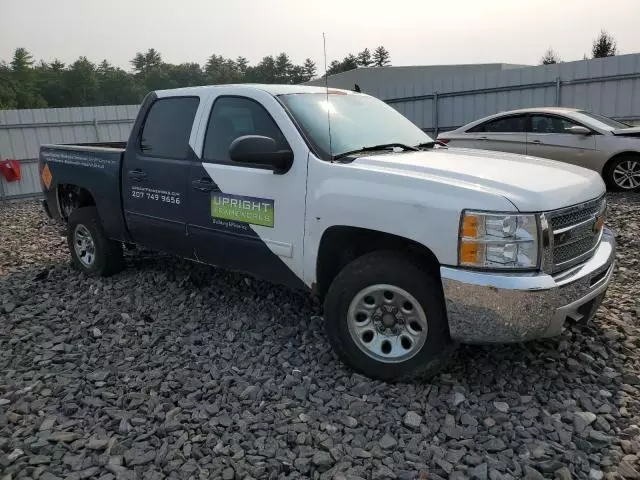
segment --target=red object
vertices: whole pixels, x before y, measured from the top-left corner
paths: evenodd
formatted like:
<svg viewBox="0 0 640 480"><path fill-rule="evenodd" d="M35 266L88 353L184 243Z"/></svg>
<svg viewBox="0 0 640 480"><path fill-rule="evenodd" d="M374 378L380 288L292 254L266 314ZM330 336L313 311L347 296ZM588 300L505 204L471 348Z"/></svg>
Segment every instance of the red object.
<svg viewBox="0 0 640 480"><path fill-rule="evenodd" d="M450 140L451 139L445 138L439 138L438 141L444 144L447 144Z"/></svg>
<svg viewBox="0 0 640 480"><path fill-rule="evenodd" d="M21 178L21 168L20 164L18 160L5 160L0 162L0 170L5 178L8 182L19 181Z"/></svg>

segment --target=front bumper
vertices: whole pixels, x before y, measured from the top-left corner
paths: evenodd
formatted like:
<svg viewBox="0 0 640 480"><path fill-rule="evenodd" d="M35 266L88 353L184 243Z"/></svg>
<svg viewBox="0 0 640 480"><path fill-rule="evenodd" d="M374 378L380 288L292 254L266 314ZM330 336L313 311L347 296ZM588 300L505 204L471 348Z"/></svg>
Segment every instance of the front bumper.
<svg viewBox="0 0 640 480"><path fill-rule="evenodd" d="M441 275L451 338L464 343L508 343L559 335L567 318L574 320L587 321L593 316L604 296L613 274L616 246L611 230L605 229L600 244L592 257L582 264L553 276L542 273L489 273L457 268L441 267Z"/></svg>

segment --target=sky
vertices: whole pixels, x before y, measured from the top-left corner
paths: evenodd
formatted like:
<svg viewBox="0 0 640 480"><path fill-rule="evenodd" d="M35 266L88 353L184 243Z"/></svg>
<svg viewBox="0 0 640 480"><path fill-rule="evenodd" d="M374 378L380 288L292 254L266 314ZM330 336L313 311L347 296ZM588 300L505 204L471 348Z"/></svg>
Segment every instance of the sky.
<svg viewBox="0 0 640 480"><path fill-rule="evenodd" d="M537 65L547 48L552 47L564 61L580 60L590 52L592 41L603 28L616 38L620 54L640 52L640 0L453 0L436 2L427 0L333 0L316 1L294 0L114 0L0 0L0 60L9 61L15 47L26 47L36 60L52 61L55 57L68 64L83 55L96 62L105 59L130 71L129 60L138 52L155 47L169 63L196 62L202 65L212 53L234 58L242 55L255 64L264 56L286 52L296 64L309 57L316 61L320 74L323 68L323 47L322 32L326 32L328 60L340 59L349 53L383 45L391 52L392 65L424 65L499 62Z"/></svg>

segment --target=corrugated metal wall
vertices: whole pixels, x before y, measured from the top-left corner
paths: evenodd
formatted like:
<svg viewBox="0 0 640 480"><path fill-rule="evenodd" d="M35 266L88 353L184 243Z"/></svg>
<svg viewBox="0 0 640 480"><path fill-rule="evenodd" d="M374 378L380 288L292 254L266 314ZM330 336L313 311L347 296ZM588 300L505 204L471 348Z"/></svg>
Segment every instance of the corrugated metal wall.
<svg viewBox="0 0 640 480"><path fill-rule="evenodd" d="M472 75L426 78L420 83L404 84L400 82L374 92L366 92L383 99L426 131L434 133L455 128L482 117L505 110L538 106L564 106L581 108L632 123L640 123L640 53L606 58L482 73Z"/></svg>
<svg viewBox="0 0 640 480"><path fill-rule="evenodd" d="M551 65L429 77L392 75L387 84L375 83L376 87L363 91L384 100L426 131L433 134L455 128L471 121L500 111L526 107L559 105L582 108L631 123L640 123L640 53L599 59L588 60ZM99 107L6 111L0 111L0 158L14 158L22 161L23 180L17 183L7 183L4 179L0 180L0 199L15 198L37 195L40 191L37 164L38 150L41 144L122 141L126 140L139 106L107 106ZM338 75L329 78L330 87L353 88L352 82L358 82L358 76L368 74L366 69L352 71L348 77Z"/></svg>
<svg viewBox="0 0 640 480"><path fill-rule="evenodd" d="M65 144L82 143L126 141L139 108L136 104L128 106L111 106L22 110L0 110L0 159L20 159L22 179L18 182L8 182L0 176L0 199L12 199L35 196L41 192L37 164L38 153L40 145L61 143Z"/></svg>

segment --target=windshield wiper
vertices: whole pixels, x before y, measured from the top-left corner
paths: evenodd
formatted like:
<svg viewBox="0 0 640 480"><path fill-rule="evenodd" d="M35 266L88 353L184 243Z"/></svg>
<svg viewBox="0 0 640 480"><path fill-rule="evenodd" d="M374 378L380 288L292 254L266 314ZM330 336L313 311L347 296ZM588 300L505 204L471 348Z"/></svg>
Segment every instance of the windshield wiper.
<svg viewBox="0 0 640 480"><path fill-rule="evenodd" d="M417 151L420 149L417 147L410 146L400 143L388 143L386 144L381 144L372 146L364 147L350 151L344 152L333 156L332 159L335 160L343 158L350 155L365 152L374 151L378 151L387 150L393 148L401 148L407 151Z"/></svg>
<svg viewBox="0 0 640 480"><path fill-rule="evenodd" d="M434 147L437 145L447 147L445 146L447 145L440 141L436 140L437 141L432 141L423 143L416 145L416 148L421 149L425 148L429 149Z"/></svg>

